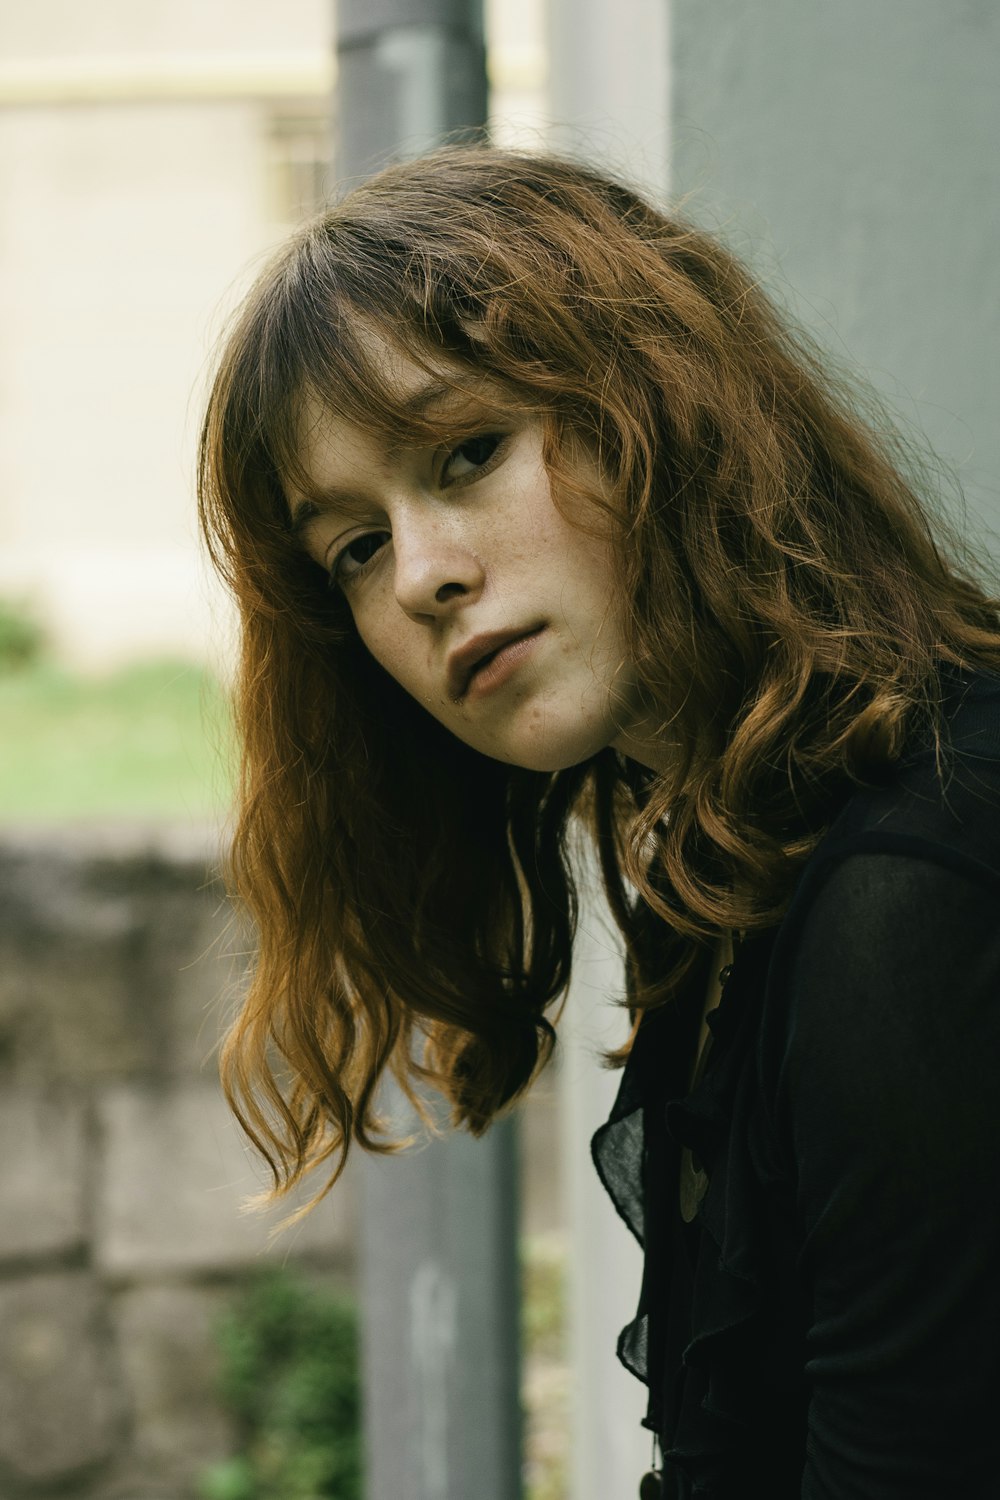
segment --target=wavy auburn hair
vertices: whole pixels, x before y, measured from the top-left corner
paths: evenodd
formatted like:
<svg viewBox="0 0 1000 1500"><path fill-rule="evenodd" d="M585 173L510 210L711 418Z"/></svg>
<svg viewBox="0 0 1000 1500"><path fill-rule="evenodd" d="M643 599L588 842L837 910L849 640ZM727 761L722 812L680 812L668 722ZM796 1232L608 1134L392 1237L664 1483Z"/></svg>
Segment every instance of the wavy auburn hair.
<svg viewBox="0 0 1000 1500"><path fill-rule="evenodd" d="M413 1097L418 1081L431 1080L450 1102L454 1120L479 1134L546 1061L555 1037L547 1012L567 986L577 904L568 840L574 812L595 837L609 897L631 955L636 1010L666 1001L679 987L707 942L723 928L762 929L780 920L799 870L849 787L884 775L914 734L941 738L942 667L1000 666L997 606L967 558L961 568L941 550L892 438L876 434L737 262L716 241L592 171L557 159L455 147L382 172L297 233L256 283L227 339L207 408L200 455L200 509L207 546L239 605L243 639L236 698L244 758L230 882L255 923L259 950L245 1003L222 1054L227 1095L282 1193L319 1162L335 1181L351 1143L393 1150L373 1100L387 1068ZM612 497L613 547L631 660L671 753L669 771L645 777L611 750L562 773L529 772L489 760L453 738L375 664L359 641L344 603L290 535L287 491L300 477L298 424L306 402L395 437L420 425L394 401L372 356L373 334L431 371L471 372L500 384L516 409L541 414L556 502L573 518L572 450L596 451ZM658 918L657 966L647 958L640 914Z"/></svg>

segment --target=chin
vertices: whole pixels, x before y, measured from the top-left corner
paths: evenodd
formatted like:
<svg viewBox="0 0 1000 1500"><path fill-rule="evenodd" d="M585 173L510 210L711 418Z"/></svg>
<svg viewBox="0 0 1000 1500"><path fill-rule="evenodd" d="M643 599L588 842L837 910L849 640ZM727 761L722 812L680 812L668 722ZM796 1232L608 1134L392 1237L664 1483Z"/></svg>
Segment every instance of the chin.
<svg viewBox="0 0 1000 1500"><path fill-rule="evenodd" d="M611 742L611 736L572 736L563 740L552 738L519 747L473 747L491 758L525 770L553 774L570 769L590 760Z"/></svg>

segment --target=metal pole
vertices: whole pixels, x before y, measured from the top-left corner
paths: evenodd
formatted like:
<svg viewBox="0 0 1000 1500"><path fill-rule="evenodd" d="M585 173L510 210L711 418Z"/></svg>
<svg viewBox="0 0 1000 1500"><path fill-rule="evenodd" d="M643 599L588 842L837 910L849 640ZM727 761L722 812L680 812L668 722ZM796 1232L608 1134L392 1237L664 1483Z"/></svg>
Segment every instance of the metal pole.
<svg viewBox="0 0 1000 1500"><path fill-rule="evenodd" d="M487 89L482 0L339 0L337 11L337 133L334 151L337 178L343 183L364 176L390 160L418 155L446 139L474 138L483 135L487 110Z"/></svg>
<svg viewBox="0 0 1000 1500"><path fill-rule="evenodd" d="M362 1168L362 1355L365 1396L366 1492L370 1500L472 1500L520 1500L521 1449L516 1137L512 1120L493 1127L483 1141L459 1134L429 1141L397 1158L366 1158ZM337 8L337 133L334 145L335 175L344 188L391 160L420 154L442 141L481 137L485 128L487 93L481 0L339 0ZM382 1102L406 1134L416 1127L398 1090L389 1088Z"/></svg>
<svg viewBox="0 0 1000 1500"><path fill-rule="evenodd" d="M366 1161L362 1174L362 1225L363 1364L365 1393L366 1491L369 1500L472 1500L518 1500L521 1495L521 1432L519 1386L519 1284L517 1254L517 1173L513 1127L505 1121L480 1142L458 1133L393 1159Z"/></svg>

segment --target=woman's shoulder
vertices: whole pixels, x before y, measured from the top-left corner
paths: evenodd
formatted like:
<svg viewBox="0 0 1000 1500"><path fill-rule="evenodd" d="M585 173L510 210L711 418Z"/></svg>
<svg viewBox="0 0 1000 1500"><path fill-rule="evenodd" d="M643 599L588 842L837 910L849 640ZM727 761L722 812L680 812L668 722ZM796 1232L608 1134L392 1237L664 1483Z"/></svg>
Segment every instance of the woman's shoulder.
<svg viewBox="0 0 1000 1500"><path fill-rule="evenodd" d="M859 788L848 799L806 865L775 938L768 967L767 996L761 1039L764 1055L782 1052L792 1030L804 1028L835 1040L843 1031L829 1022L860 1006L883 1017L936 1008L945 989L956 1007L975 1004L987 970L1000 985L1000 747L1000 675L983 672L953 678L949 686L945 730L939 753L931 742L916 745L880 786Z"/></svg>
<svg viewBox="0 0 1000 1500"><path fill-rule="evenodd" d="M940 742L936 745L928 735L917 738L890 773L876 785L859 787L849 796L806 865L789 910L791 928L811 904L818 883L828 880L830 867L855 855L896 854L954 870L990 883L1000 881L1000 673L979 671L972 673L949 672L944 679L944 712Z"/></svg>

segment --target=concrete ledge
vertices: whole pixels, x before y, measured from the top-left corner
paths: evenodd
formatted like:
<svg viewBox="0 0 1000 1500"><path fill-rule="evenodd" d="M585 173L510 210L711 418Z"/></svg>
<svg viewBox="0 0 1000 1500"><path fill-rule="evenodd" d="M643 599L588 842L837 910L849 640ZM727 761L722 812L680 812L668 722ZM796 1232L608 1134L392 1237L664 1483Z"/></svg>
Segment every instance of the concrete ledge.
<svg viewBox="0 0 1000 1500"><path fill-rule="evenodd" d="M244 1200L266 1185L216 1084L194 1080L174 1087L124 1085L104 1090L96 1106L102 1143L96 1197L94 1253L97 1266L108 1275L133 1277L181 1270L201 1272L254 1265L268 1252L268 1231L309 1195L303 1193L281 1210L249 1214L243 1211ZM272 1248L273 1255L316 1255L345 1262L352 1259L357 1222L353 1181L345 1175L329 1197Z"/></svg>
<svg viewBox="0 0 1000 1500"><path fill-rule="evenodd" d="M76 1092L19 1086L0 1097L0 1139L5 1145L0 1157L0 1259L68 1252L84 1245L87 1232L85 1193L87 1184L86 1133L87 1111L84 1099Z"/></svg>
<svg viewBox="0 0 1000 1500"><path fill-rule="evenodd" d="M107 1325L107 1303L98 1284L89 1273L68 1271L20 1278L0 1286L0 1326L4 1330L0 1368L0 1459L16 1476L35 1482L53 1482L108 1458L120 1434L123 1394Z"/></svg>

